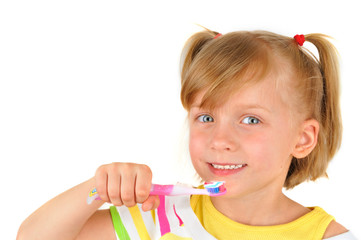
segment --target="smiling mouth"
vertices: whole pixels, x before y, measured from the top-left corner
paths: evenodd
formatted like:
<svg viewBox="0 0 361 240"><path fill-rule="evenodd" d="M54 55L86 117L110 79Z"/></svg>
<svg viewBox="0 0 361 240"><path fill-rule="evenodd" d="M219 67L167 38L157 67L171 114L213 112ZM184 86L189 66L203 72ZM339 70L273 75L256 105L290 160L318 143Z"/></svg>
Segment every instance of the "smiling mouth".
<svg viewBox="0 0 361 240"><path fill-rule="evenodd" d="M211 163L212 167L216 169L225 170L232 170L241 168L247 166L247 164L230 165L223 165L215 164Z"/></svg>

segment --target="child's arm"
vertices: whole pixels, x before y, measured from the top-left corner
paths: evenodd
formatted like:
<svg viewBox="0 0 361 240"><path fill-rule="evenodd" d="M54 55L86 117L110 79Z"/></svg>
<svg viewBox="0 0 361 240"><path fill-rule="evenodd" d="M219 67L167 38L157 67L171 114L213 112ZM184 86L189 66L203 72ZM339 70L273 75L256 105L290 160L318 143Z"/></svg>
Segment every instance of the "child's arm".
<svg viewBox="0 0 361 240"><path fill-rule="evenodd" d="M127 163L113 163L108 165L104 165L98 168L95 177L88 180L59 195L42 206L26 219L22 224L19 230L17 240L28 239L50 239L54 240L59 239L115 239L114 231L109 210L97 210L104 202L108 202L118 206L122 205L133 206L137 203L143 203L142 210L148 210L155 209L159 203L159 199L154 196L149 196L152 175L150 170L147 166L143 165ZM89 205L87 204L86 199L89 193L95 186L102 200L96 201Z"/></svg>

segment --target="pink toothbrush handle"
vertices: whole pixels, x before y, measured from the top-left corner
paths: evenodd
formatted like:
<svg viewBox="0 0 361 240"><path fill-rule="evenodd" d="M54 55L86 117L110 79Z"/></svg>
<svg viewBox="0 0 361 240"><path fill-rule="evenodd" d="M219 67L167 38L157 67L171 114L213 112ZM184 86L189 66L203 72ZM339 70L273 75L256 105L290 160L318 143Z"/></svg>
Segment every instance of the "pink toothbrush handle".
<svg viewBox="0 0 361 240"><path fill-rule="evenodd" d="M152 184L150 195L168 195L172 193L174 185L164 185Z"/></svg>
<svg viewBox="0 0 361 240"><path fill-rule="evenodd" d="M169 196L186 195L201 195L218 196L223 195L227 192L225 187L224 186L224 182L208 182L210 183L205 183L205 189L201 189L177 185L164 185L152 184L151 188L150 195L165 195ZM87 203L90 204L95 200L100 200L99 196L95 187L89 194L87 198Z"/></svg>

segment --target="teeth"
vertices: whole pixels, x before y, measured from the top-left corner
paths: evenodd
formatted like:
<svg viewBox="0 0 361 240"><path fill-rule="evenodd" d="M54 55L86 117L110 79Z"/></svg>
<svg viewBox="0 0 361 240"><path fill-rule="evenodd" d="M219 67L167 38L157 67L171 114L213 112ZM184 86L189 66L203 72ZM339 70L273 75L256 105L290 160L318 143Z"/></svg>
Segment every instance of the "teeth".
<svg viewBox="0 0 361 240"><path fill-rule="evenodd" d="M242 167L246 164L234 165L223 165L211 164L214 168L219 169L237 169Z"/></svg>

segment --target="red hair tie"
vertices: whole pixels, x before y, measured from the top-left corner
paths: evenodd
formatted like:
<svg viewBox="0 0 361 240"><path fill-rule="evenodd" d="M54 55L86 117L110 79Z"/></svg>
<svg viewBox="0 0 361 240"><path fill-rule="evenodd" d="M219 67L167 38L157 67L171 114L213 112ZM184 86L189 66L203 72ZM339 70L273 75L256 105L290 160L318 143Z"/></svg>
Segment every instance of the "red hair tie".
<svg viewBox="0 0 361 240"><path fill-rule="evenodd" d="M220 33L219 33L213 38L215 39L223 35Z"/></svg>
<svg viewBox="0 0 361 240"><path fill-rule="evenodd" d="M294 38L298 44L299 46L303 46L303 45L305 41L305 36L303 34L299 35L298 34L294 36Z"/></svg>

